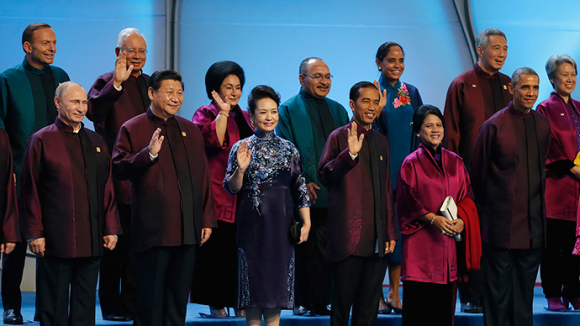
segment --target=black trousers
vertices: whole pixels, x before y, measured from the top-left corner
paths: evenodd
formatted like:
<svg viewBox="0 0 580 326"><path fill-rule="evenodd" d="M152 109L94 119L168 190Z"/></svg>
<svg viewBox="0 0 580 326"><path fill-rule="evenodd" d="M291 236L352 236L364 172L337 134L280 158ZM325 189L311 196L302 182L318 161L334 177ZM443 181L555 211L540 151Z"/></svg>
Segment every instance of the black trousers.
<svg viewBox="0 0 580 326"><path fill-rule="evenodd" d="M533 325L533 293L538 270L542 254L542 248L532 249L507 249L483 244L482 268L485 293L483 298L484 318L484 325L491 326L518 325L517 326Z"/></svg>
<svg viewBox="0 0 580 326"><path fill-rule="evenodd" d="M13 251L9 254L3 254L1 284L1 294L4 311L12 309L20 314L22 299L20 286L22 281L27 249L27 243L24 238L21 242L17 243Z"/></svg>
<svg viewBox="0 0 580 326"><path fill-rule="evenodd" d="M476 270L467 272L468 280L467 282L459 282L457 287L458 289L460 301L462 303L466 303L468 302L477 304L481 304L483 291L482 288L482 275L481 270Z"/></svg>
<svg viewBox="0 0 580 326"><path fill-rule="evenodd" d="M576 298L580 297L580 257L572 254L575 245L576 237L576 221L567 221L547 218L547 240L542 257L540 273L542 282L543 292L547 298L557 297Z"/></svg>
<svg viewBox="0 0 580 326"><path fill-rule="evenodd" d="M99 296L102 314L104 316L115 314L133 314L133 306L135 282L134 271L134 258L132 249L131 209L130 205L117 205L118 209L123 235L119 235L115 250L105 250L101 261L99 283Z"/></svg>
<svg viewBox="0 0 580 326"><path fill-rule="evenodd" d="M100 257L73 258L59 258L46 256L38 258L37 268L41 271L42 282L37 282L37 300L39 304L40 325L73 326L95 326L96 287L100 263ZM70 288L70 308L69 305L69 286Z"/></svg>
<svg viewBox="0 0 580 326"><path fill-rule="evenodd" d="M169 326L185 325L187 303L191 284L197 246L187 245L189 246L159 247L153 247L143 252L135 253L136 282L134 325Z"/></svg>
<svg viewBox="0 0 580 326"><path fill-rule="evenodd" d="M304 306L309 309L316 308L321 309L330 303L330 291L331 287L330 268L330 263L327 262L327 226L327 208L311 208L311 228L308 241L295 247L296 263L295 292L295 300L296 306Z"/></svg>
<svg viewBox="0 0 580 326"><path fill-rule="evenodd" d="M385 273L386 264L381 257L366 257L350 256L345 259L331 264L332 276L331 315L330 321L333 326L349 326L349 314L352 306L352 320L351 325L363 326L368 325L375 325L377 320L378 301L382 294L381 284Z"/></svg>
<svg viewBox="0 0 580 326"><path fill-rule="evenodd" d="M457 288L457 281L452 282L445 284L440 284L411 281L404 281L403 299L404 305L403 304L402 326L429 325L453 325L455 313Z"/></svg>

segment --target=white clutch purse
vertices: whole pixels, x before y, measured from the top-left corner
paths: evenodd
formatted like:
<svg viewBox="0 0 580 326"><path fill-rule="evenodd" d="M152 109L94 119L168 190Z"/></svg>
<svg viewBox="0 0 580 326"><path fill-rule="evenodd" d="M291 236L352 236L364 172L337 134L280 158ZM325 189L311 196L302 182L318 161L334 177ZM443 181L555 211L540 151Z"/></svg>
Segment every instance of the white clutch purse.
<svg viewBox="0 0 580 326"><path fill-rule="evenodd" d="M452 196L448 196L444 201L440 209L441 212L443 216L447 218L448 220L452 221L457 219L457 207L455 202ZM454 236L454 237L456 241L462 241L461 233Z"/></svg>

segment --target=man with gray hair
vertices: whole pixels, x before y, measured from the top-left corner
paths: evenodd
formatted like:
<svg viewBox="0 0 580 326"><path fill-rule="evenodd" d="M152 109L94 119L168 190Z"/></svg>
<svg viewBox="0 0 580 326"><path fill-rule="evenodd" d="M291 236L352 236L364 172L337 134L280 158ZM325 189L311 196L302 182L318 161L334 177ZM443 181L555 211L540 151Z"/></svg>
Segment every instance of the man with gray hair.
<svg viewBox="0 0 580 326"><path fill-rule="evenodd" d="M61 83L69 80L67 73L62 69L53 65L57 48L55 32L48 24L39 22L28 25L22 35L22 47L25 53L25 57L22 63L6 70L0 74L0 127L5 129L8 134L13 155L14 172L16 176L16 189L20 191L20 179L23 155L30 136L42 128L53 123L57 113L53 98L57 86ZM26 253L26 242L17 242L15 248L11 254L4 254L2 261L2 279L1 292L4 311L3 320L5 324L22 324L21 305L22 298L20 288L23 275Z"/></svg>
<svg viewBox="0 0 580 326"><path fill-rule="evenodd" d="M506 75L498 72L504 65L507 54L507 38L501 30L494 28L488 28L479 34L476 41L478 60L474 67L455 78L450 85L447 94L444 112L445 124L445 136L443 142L444 147L462 157L465 165L469 170L472 155L472 151L480 126L495 113L507 106L511 99L508 89L510 78ZM468 271L468 282L460 282L458 286L462 312L478 313L482 312L481 301L481 275L479 270Z"/></svg>
<svg viewBox="0 0 580 326"><path fill-rule="evenodd" d="M117 40L115 66L114 70L98 77L89 92L87 117L94 122L95 130L104 138L108 148L112 150L120 127L128 120L146 111L150 104L150 100L147 94L149 79L150 77L142 72L147 56L147 42L144 36L135 28L125 28L119 34ZM131 321L134 309L133 304L135 282L133 274L134 260L131 245L131 203L130 182L114 179L115 193L123 234L119 237L118 250L106 252L101 262L101 272L99 282L99 293L102 315L105 320L120 321Z"/></svg>
<svg viewBox="0 0 580 326"><path fill-rule="evenodd" d="M303 315L309 312L313 314L326 315L330 313L326 306L330 303L330 267L327 261L327 203L328 199L327 190L317 178L317 168L327 139L332 131L348 123L349 119L345 108L337 102L327 97L332 83L332 76L327 65L322 59L315 57L308 57L301 62L299 70L299 79L301 86L300 93L279 106L279 123L275 132L281 137L294 143L300 152L302 169L306 180L309 195L312 203L311 210L311 231L308 241L296 247L295 315Z"/></svg>
<svg viewBox="0 0 580 326"><path fill-rule="evenodd" d="M114 197L111 162L106 145L102 137L90 130L85 129L82 123L87 110L87 97L84 89L77 83L65 82L57 88L54 100L59 115L54 122L31 136L24 155L21 179L21 193L23 230L31 251L38 256L37 265L39 281L36 287L41 325L95 325L96 288L101 255L106 250L114 250L117 240L117 234L121 233Z"/></svg>
<svg viewBox="0 0 580 326"><path fill-rule="evenodd" d="M532 309L535 283L544 245L545 237L546 214L544 197L546 176L545 165L551 138L551 130L549 120L543 115L532 109L538 97L539 85L539 77L533 69L524 67L515 71L508 88L514 100L505 108L495 114L482 125L473 150L471 173L472 187L480 220L483 255L481 263L485 293L483 297L484 325L490 326L515 325L533 325Z"/></svg>

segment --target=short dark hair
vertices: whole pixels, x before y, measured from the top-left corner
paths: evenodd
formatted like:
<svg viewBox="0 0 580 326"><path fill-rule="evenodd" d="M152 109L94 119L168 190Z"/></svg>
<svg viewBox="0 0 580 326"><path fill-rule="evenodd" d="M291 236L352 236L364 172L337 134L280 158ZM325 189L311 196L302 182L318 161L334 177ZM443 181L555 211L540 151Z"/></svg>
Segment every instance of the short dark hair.
<svg viewBox="0 0 580 326"><path fill-rule="evenodd" d="M258 85L252 89L251 93L248 98L248 112L252 115L254 115L255 110L257 106L257 102L262 99L266 98L270 98L276 102L278 107L280 103L280 95L276 92L271 87L264 85Z"/></svg>
<svg viewBox="0 0 580 326"><path fill-rule="evenodd" d="M534 75L538 77L539 80L539 78L537 72L531 68L527 67L521 67L514 71L511 78L511 85L515 87L520 80L522 75Z"/></svg>
<svg viewBox="0 0 580 326"><path fill-rule="evenodd" d="M312 60L317 61L323 61L321 58L317 57L308 57L302 61L299 67L299 74L303 75L306 74L308 62Z"/></svg>
<svg viewBox="0 0 580 326"><path fill-rule="evenodd" d="M184 90L184 84L182 80L182 76L176 71L172 70L158 70L153 73L150 78L149 83L149 87L156 91L161 87L162 81L167 80L175 80L180 82L183 90Z"/></svg>
<svg viewBox="0 0 580 326"><path fill-rule="evenodd" d="M480 32L476 38L476 47L481 46L485 49L487 46L489 41L489 37L493 35L503 37L506 41L507 42L507 38L505 34L500 30L496 28L488 28L481 32Z"/></svg>
<svg viewBox="0 0 580 326"><path fill-rule="evenodd" d="M444 118L440 110L435 106L428 104L424 104L417 109L414 113L413 116L412 128L415 133L419 133L424 120L430 114L436 115L441 121L445 128L444 122Z"/></svg>
<svg viewBox="0 0 580 326"><path fill-rule="evenodd" d="M377 51L376 58L380 61L381 61L387 56L390 51L392 47L396 46L400 47L403 54L404 56L404 51L401 45L395 42L385 42L379 47Z"/></svg>
<svg viewBox="0 0 580 326"><path fill-rule="evenodd" d="M49 24L38 22L39 23L34 23L27 26L23 32L22 37L22 45L27 42L31 43L32 41L33 35L36 30L47 28L52 28Z"/></svg>
<svg viewBox="0 0 580 326"><path fill-rule="evenodd" d="M366 81L362 81L355 84L351 87L349 96L351 101L356 102L357 98L358 99L360 94L359 90L362 88L373 88L378 91L376 87L373 83Z"/></svg>
<svg viewBox="0 0 580 326"><path fill-rule="evenodd" d="M243 69L236 63L232 61L220 61L211 65L206 74L205 79L206 92L209 99L212 100L213 98L211 93L215 90L217 92L226 77L230 75L234 75L238 77L240 81L241 87L243 88L245 81L245 77Z"/></svg>

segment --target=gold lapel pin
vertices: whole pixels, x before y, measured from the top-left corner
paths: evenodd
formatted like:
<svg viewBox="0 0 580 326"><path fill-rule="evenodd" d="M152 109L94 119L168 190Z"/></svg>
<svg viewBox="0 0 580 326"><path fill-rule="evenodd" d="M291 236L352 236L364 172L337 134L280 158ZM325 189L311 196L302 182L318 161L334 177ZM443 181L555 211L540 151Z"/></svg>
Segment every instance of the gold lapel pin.
<svg viewBox="0 0 580 326"><path fill-rule="evenodd" d="M382 161L383 160L383 156L381 154L380 156L380 160Z"/></svg>
<svg viewBox="0 0 580 326"><path fill-rule="evenodd" d="M505 85L503 85L503 89L506 90L507 90L507 86Z"/></svg>
<svg viewBox="0 0 580 326"><path fill-rule="evenodd" d="M182 136L185 137L186 137L186 132L182 132Z"/></svg>
<svg viewBox="0 0 580 326"><path fill-rule="evenodd" d="M96 147L96 151L100 153L101 151L100 147Z"/></svg>

